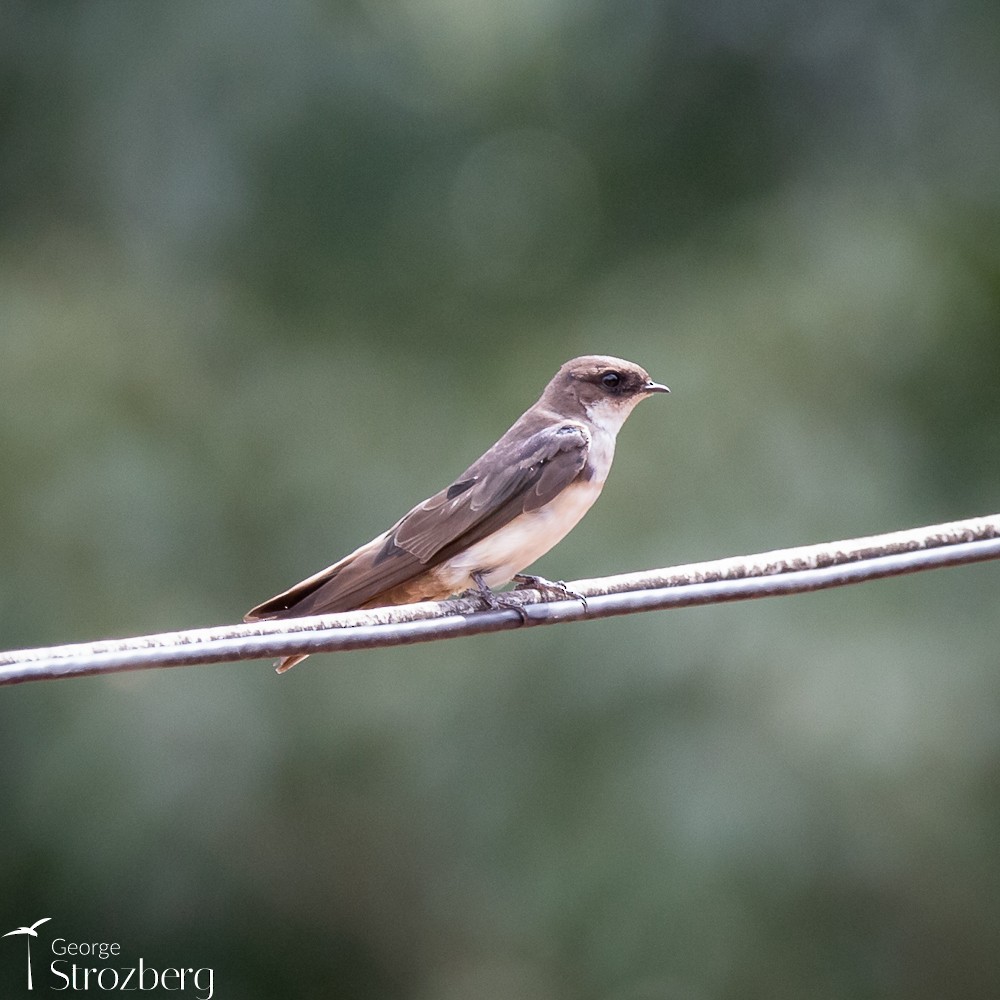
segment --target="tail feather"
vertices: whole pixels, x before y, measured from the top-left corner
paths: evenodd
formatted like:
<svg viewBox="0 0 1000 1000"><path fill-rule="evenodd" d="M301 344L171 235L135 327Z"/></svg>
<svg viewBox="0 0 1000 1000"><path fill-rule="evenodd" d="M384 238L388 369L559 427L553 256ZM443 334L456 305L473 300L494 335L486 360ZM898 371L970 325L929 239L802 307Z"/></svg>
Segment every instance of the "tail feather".
<svg viewBox="0 0 1000 1000"><path fill-rule="evenodd" d="M280 674L285 672L308 657L308 654L296 654L280 659L276 666L276 672Z"/></svg>

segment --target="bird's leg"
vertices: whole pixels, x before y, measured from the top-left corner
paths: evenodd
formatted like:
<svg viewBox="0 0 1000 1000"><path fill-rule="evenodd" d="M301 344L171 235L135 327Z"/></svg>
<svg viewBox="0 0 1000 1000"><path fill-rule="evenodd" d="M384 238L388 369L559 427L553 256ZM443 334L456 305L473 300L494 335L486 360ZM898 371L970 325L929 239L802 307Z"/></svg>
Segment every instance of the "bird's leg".
<svg viewBox="0 0 1000 1000"><path fill-rule="evenodd" d="M522 605L504 600L504 595L495 593L485 581L482 571L475 571L470 574L479 594L491 610L516 610L524 623L528 620L528 615Z"/></svg>
<svg viewBox="0 0 1000 1000"><path fill-rule="evenodd" d="M495 592L489 586L486 582L481 571L475 571L470 574L471 578L476 585L478 593L492 610L501 610L501 605Z"/></svg>
<svg viewBox="0 0 1000 1000"><path fill-rule="evenodd" d="M572 590L562 581L551 581L539 576L524 574L516 574L513 578L517 589L531 589L538 590L547 600L568 600L572 599L579 600L583 605L585 612L587 608L587 600L584 595Z"/></svg>

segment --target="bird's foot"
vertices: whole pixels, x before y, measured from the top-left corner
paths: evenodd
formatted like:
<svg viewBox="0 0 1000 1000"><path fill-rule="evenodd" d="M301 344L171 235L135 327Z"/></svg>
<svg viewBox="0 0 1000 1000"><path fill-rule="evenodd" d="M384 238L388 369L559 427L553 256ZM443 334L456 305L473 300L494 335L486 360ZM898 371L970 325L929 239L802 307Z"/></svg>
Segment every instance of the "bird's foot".
<svg viewBox="0 0 1000 1000"><path fill-rule="evenodd" d="M584 595L572 590L562 581L551 581L539 576L524 574L516 574L513 578L517 590L531 589L539 591L546 600L579 600L587 611L587 600Z"/></svg>
<svg viewBox="0 0 1000 1000"><path fill-rule="evenodd" d="M471 578L476 585L476 589L468 591L468 593L480 596L491 610L513 610L517 612L524 624L528 621L528 615L522 604L516 601L506 598L504 594L493 591L485 581L481 573L477 571L471 574Z"/></svg>

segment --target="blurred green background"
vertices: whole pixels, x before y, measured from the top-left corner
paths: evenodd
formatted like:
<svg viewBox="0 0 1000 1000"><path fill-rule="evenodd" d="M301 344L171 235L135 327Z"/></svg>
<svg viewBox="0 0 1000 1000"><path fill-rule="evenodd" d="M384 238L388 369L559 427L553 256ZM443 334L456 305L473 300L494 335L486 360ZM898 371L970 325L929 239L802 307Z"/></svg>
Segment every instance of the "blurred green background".
<svg viewBox="0 0 1000 1000"><path fill-rule="evenodd" d="M354 548L458 473L507 427L567 357L598 351L637 360L675 392L642 405L622 433L616 466L599 505L536 570L568 580L920 525L997 510L1000 491L1000 6L973 2L662 3L657 0L457 0L127 3L8 0L0 14L0 648L17 648L220 624ZM214 967L217 997L587 1000L994 998L1000 994L1000 642L996 566L984 565L834 592L310 660L280 680L267 661L23 686L0 692L0 922L12 928L51 915L34 948L36 988L48 988L51 939L118 941L132 963ZM24 994L24 940L0 938L0 996Z"/></svg>

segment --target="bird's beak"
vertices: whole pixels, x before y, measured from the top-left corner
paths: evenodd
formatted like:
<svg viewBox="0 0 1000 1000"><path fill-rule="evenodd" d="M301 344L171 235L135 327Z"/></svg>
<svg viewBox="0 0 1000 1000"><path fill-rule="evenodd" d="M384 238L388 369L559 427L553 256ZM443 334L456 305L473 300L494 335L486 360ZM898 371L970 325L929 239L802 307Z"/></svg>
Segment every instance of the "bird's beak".
<svg viewBox="0 0 1000 1000"><path fill-rule="evenodd" d="M644 386L644 391L650 393L669 393L670 389L666 385L654 382L651 380Z"/></svg>

